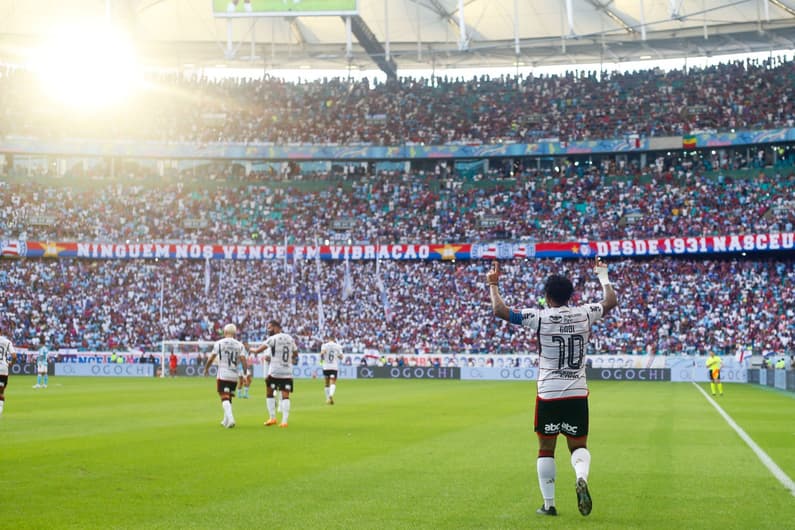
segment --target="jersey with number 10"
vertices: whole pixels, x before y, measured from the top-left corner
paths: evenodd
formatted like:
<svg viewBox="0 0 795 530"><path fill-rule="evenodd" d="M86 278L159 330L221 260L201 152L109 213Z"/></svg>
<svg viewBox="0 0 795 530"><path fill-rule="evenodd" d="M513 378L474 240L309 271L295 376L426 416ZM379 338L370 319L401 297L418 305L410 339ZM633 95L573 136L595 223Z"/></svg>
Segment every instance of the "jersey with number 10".
<svg viewBox="0 0 795 530"><path fill-rule="evenodd" d="M270 357L269 375L276 378L293 378L292 365L292 356L297 351L297 347L292 337L285 333L278 333L269 337L265 342L268 347L268 353Z"/></svg>
<svg viewBox="0 0 795 530"><path fill-rule="evenodd" d="M602 318L603 306L598 303L572 307L565 306L540 309L524 309L511 320L536 333L540 350L538 385L538 398L543 399L559 399L588 396L588 390L585 374L586 363L585 358L586 347L590 336L591 326Z"/></svg>

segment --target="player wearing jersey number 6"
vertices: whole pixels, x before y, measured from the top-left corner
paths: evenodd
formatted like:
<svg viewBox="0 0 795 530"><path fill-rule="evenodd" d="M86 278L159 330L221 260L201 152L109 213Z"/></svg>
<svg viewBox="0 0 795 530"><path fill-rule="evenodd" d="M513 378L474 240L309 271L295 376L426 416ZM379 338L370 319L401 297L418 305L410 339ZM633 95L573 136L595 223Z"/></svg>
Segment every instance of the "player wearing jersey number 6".
<svg viewBox="0 0 795 530"><path fill-rule="evenodd" d="M343 348L334 339L332 333L328 332L326 335L326 342L322 344L320 352L320 361L322 365L325 382L325 389L326 403L330 405L334 405L334 397L336 390L336 386L339 369L339 361L343 359Z"/></svg>
<svg viewBox="0 0 795 530"><path fill-rule="evenodd" d="M495 316L514 324L525 327L538 338L540 353L538 387L535 411L535 429L539 443L537 472L544 505L536 512L543 515L557 515L555 504L555 483L556 473L554 455L558 434L566 436L576 477L576 488L579 512L583 515L591 513L592 503L587 484L590 462L590 454L587 448L587 438L589 426L588 393L585 372L585 352L592 325L617 306L616 294L608 278L607 266L597 258L594 270L603 288L603 300L599 303L568 306L574 287L566 276L550 275L546 280L544 290L547 308L541 309L528 308L517 311L507 308L499 292L500 269L497 261L486 277Z"/></svg>

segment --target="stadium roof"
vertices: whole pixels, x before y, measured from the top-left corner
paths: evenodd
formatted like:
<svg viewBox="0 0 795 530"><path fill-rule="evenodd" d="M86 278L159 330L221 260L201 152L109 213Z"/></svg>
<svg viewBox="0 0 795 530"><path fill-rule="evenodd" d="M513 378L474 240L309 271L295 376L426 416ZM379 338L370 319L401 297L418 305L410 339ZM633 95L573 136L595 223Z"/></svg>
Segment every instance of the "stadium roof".
<svg viewBox="0 0 795 530"><path fill-rule="evenodd" d="M386 51L398 70L532 66L630 61L747 53L795 48L795 0L358 0L360 22L369 30L373 43L366 43L354 37L348 54L346 24L341 16L286 16L247 18L214 18L212 0L0 0L0 60L7 63L20 62L20 57L59 24L67 24L79 17L105 17L109 12L114 22L127 28L134 37L141 60L146 64L171 67L228 65L269 68L353 69L374 70ZM383 50L372 49L375 41Z"/></svg>

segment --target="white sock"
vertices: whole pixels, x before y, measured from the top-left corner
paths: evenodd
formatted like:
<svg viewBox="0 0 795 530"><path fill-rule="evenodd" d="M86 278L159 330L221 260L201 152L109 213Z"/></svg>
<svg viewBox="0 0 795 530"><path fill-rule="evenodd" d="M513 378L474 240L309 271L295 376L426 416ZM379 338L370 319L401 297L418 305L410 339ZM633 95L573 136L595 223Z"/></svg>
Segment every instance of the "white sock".
<svg viewBox="0 0 795 530"><path fill-rule="evenodd" d="M4 400L0 400L0 415L2 414L4 407Z"/></svg>
<svg viewBox="0 0 795 530"><path fill-rule="evenodd" d="M228 422L234 423L234 420L232 412L232 406L231 401L227 400L223 400L225 401L222 401L222 406L224 411L224 415Z"/></svg>
<svg viewBox="0 0 795 530"><path fill-rule="evenodd" d="M329 398L330 394L330 388L328 387L324 387L325 395L327 399Z"/></svg>
<svg viewBox="0 0 795 530"><path fill-rule="evenodd" d="M571 455L571 463L574 468L576 477L577 479L582 478L587 482L588 478L591 458L590 452L585 448L577 448Z"/></svg>
<svg viewBox="0 0 795 530"><path fill-rule="evenodd" d="M555 461L553 457L539 457L537 460L537 471L541 493L544 500L544 505L546 510L555 505L554 499L555 495L555 482L556 472Z"/></svg>
<svg viewBox="0 0 795 530"><path fill-rule="evenodd" d="M266 400L267 408L269 416L270 419L276 418L275 417L276 412L275 397L268 397Z"/></svg>
<svg viewBox="0 0 795 530"><path fill-rule="evenodd" d="M290 399L288 398L286 399L282 399L282 423L288 423L288 419L290 411Z"/></svg>
<svg viewBox="0 0 795 530"><path fill-rule="evenodd" d="M335 393L336 388L336 384L332 384L334 383L330 384L329 391L331 397L333 397Z"/></svg>

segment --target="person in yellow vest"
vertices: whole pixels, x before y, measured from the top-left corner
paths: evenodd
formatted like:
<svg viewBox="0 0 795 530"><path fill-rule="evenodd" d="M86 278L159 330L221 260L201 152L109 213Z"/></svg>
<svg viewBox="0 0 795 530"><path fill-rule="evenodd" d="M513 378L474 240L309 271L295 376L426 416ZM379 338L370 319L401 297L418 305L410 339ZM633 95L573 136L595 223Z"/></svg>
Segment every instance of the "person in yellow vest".
<svg viewBox="0 0 795 530"><path fill-rule="evenodd" d="M716 355L714 351L710 351L708 358L706 361L706 366L709 371L711 392L714 397L716 394L716 388L721 397L723 394L723 389L720 377L720 372L722 365L722 359Z"/></svg>
<svg viewBox="0 0 795 530"><path fill-rule="evenodd" d="M786 361L783 357L777 361L775 367L777 369L786 369Z"/></svg>

